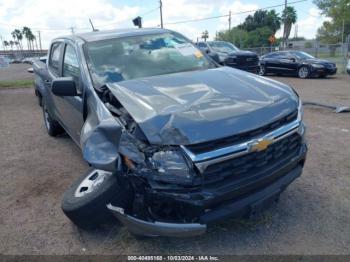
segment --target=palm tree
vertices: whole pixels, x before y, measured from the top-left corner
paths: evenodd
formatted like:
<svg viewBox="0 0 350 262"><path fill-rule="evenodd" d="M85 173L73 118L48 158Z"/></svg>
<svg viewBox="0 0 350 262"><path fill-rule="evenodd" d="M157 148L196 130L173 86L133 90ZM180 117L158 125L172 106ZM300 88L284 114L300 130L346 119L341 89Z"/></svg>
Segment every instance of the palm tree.
<svg viewBox="0 0 350 262"><path fill-rule="evenodd" d="M3 43L6 50L9 45L10 45L8 41L4 40Z"/></svg>
<svg viewBox="0 0 350 262"><path fill-rule="evenodd" d="M296 10L291 6L287 6L283 11L282 16L282 20L284 24L284 28L283 39L285 44L286 44L289 37L292 25L297 22L297 17Z"/></svg>
<svg viewBox="0 0 350 262"><path fill-rule="evenodd" d="M209 34L207 30L206 29L203 33L202 31L202 35L201 38L204 39L205 42L209 37Z"/></svg>
<svg viewBox="0 0 350 262"><path fill-rule="evenodd" d="M33 35L31 30L30 28L25 26L24 28L23 26L22 32L27 41L27 44L28 50L31 50L31 39L30 41L31 35Z"/></svg>
<svg viewBox="0 0 350 262"><path fill-rule="evenodd" d="M23 36L23 35L21 31L22 30L16 29L11 33L13 37L15 37L18 42L19 42L19 47L20 45L21 50L23 50L22 42Z"/></svg>
<svg viewBox="0 0 350 262"><path fill-rule="evenodd" d="M11 50L13 53L13 47L14 43L11 39L9 42L10 48L11 46Z"/></svg>
<svg viewBox="0 0 350 262"><path fill-rule="evenodd" d="M36 40L36 38L34 34L30 31L28 37L29 42L30 40L30 47L31 45L33 52L35 48L34 47L34 40Z"/></svg>

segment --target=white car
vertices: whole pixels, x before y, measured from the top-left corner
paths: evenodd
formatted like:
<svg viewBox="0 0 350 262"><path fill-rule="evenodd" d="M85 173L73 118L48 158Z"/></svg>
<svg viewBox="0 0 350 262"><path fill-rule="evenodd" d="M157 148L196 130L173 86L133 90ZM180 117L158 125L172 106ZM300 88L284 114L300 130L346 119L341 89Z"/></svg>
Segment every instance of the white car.
<svg viewBox="0 0 350 262"><path fill-rule="evenodd" d="M348 62L346 70L349 75L350 75L350 59L349 57Z"/></svg>

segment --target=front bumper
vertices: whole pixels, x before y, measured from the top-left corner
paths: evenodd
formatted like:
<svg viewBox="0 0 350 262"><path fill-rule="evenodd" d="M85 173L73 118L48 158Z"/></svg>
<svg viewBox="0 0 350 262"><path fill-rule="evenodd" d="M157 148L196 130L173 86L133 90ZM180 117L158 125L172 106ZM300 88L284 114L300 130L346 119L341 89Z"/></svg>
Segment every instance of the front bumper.
<svg viewBox="0 0 350 262"><path fill-rule="evenodd" d="M259 64L253 65L241 65L233 64L226 62L225 61L224 65L235 68L241 70L253 73L258 73L258 72L260 68Z"/></svg>
<svg viewBox="0 0 350 262"><path fill-rule="evenodd" d="M151 197L167 201L171 200L174 206L180 203L184 203L189 211L197 210L198 217L196 223L167 223L156 221L145 221L124 213L123 209L114 206L110 204L106 207L127 227L129 231L137 235L152 236L161 236L184 237L199 235L205 233L208 224L230 217L242 217L250 215L263 210L280 197L280 193L284 191L288 185L301 175L304 161L305 161L307 149L305 144L301 149L299 155L286 164L281 168L270 173L259 181L260 187L252 192L244 195L238 198L231 198L232 192L221 192L215 195L207 193L204 189L200 194L205 197L199 201L197 193L188 193L183 195L176 193L172 194L168 192L153 192Z"/></svg>
<svg viewBox="0 0 350 262"><path fill-rule="evenodd" d="M190 223L186 224L180 223L168 223L153 221L155 222L150 222L139 219L129 215L125 214L123 209L118 207L113 206L112 204L108 204L107 207L119 220L123 225L127 227L130 232L136 235L149 236L149 237L160 236L184 237L200 235L206 232L207 226L202 224L196 223Z"/></svg>
<svg viewBox="0 0 350 262"><path fill-rule="evenodd" d="M337 72L337 68L335 67L333 68L323 68L319 69L317 68L313 68L312 73L311 71L312 76L329 75L335 75Z"/></svg>

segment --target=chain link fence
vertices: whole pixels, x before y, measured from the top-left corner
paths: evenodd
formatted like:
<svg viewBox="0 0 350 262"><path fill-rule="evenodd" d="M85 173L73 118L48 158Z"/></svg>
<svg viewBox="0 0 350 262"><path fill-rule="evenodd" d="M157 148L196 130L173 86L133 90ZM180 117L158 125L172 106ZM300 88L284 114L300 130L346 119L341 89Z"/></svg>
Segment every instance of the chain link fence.
<svg viewBox="0 0 350 262"><path fill-rule="evenodd" d="M350 57L350 43L345 43L343 44L315 44L314 47L308 47L307 45L303 46L292 46L286 49L279 47L265 47L247 48L243 49L254 52L261 56L271 52L278 51L287 50L302 51L310 54L317 58L322 59L328 60L337 64L338 69L338 73L345 73L347 64Z"/></svg>

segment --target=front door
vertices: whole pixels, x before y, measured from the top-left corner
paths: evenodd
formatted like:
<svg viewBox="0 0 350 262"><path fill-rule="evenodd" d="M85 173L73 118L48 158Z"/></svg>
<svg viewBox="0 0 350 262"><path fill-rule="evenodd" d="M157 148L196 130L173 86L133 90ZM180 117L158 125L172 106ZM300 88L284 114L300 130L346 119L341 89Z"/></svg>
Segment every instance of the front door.
<svg viewBox="0 0 350 262"><path fill-rule="evenodd" d="M64 43L64 45L61 50L62 50L63 54L60 59L61 63L61 77L72 77L76 84L79 95L75 96L60 96L52 95L56 110L59 121L75 142L79 144L80 138L80 134L83 124L83 104L82 95L83 87L81 82L80 69L79 63L77 57L76 51L73 45L69 43Z"/></svg>

